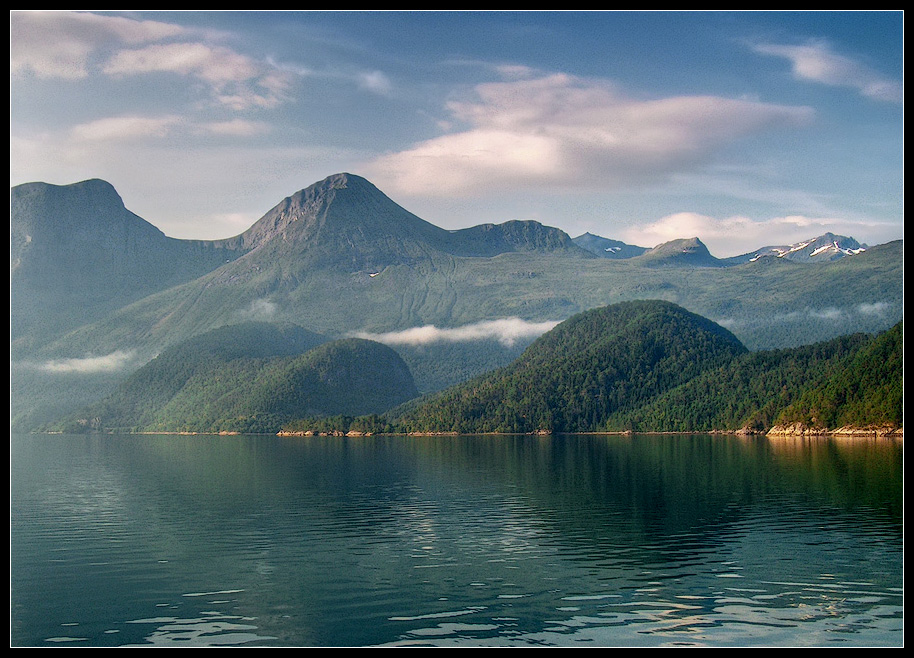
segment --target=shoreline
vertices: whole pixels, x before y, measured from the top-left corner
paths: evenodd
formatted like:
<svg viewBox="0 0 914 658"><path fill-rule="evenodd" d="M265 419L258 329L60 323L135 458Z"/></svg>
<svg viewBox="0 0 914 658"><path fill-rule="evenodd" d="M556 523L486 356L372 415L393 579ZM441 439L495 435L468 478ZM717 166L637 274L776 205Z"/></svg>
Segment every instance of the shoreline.
<svg viewBox="0 0 914 658"><path fill-rule="evenodd" d="M111 435L118 434L132 435L201 436L237 436L318 437L357 438L378 436L393 437L397 436L410 437L487 436L491 437L506 436L528 436L535 437L558 436L624 436L645 435L660 436L717 435L724 436L780 438L813 438L820 437L860 439L882 438L903 440L903 427L880 426L864 427L846 426L832 430L795 424L784 426L775 426L767 430L746 430L654 431L635 431L631 430L575 432L553 432L542 430L531 432L464 432L450 431L374 432L331 430L320 431L312 430L281 430L277 432L244 432L223 430L218 432L184 431L160 431L122 432L104 431L88 432L79 434ZM30 433L47 435L66 434L59 431Z"/></svg>

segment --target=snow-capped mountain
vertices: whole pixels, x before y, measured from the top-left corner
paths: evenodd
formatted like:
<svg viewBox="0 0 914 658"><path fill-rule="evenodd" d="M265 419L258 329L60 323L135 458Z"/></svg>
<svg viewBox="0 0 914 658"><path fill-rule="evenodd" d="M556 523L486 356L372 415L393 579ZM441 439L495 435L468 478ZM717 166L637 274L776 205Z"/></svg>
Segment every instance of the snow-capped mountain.
<svg viewBox="0 0 914 658"><path fill-rule="evenodd" d="M834 234L829 232L818 237L788 245L767 246L742 255L725 259L729 264L739 264L758 261L767 258L777 258L800 262L814 262L831 261L861 253L868 247L859 243L853 238Z"/></svg>

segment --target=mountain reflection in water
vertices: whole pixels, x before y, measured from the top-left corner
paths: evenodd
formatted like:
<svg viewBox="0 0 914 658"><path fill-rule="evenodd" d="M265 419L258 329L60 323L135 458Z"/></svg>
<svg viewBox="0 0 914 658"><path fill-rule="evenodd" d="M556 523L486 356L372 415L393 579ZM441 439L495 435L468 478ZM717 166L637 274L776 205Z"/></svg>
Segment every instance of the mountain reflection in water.
<svg viewBox="0 0 914 658"><path fill-rule="evenodd" d="M11 644L44 646L187 645L351 646L382 645L602 646L903 645L903 440L776 439L702 435L566 436L323 437L13 436L11 446Z"/></svg>

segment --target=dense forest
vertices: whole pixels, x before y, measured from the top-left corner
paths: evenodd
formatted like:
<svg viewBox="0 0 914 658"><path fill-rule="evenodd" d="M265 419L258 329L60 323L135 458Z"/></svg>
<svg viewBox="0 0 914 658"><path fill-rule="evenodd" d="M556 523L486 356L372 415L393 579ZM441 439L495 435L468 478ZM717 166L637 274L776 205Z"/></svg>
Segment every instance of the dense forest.
<svg viewBox="0 0 914 658"><path fill-rule="evenodd" d="M903 321L865 345L844 362L843 367L817 385L804 391L795 402L781 412L776 422L781 425L799 423L813 427L836 428L847 426L864 426L878 424L898 427L903 425Z"/></svg>
<svg viewBox="0 0 914 658"><path fill-rule="evenodd" d="M274 433L285 423L303 415L364 414L380 413L419 394L405 363L391 348L375 342L359 339L330 340L296 326L279 327L265 323L244 323L214 330L166 351L134 374L109 397L51 428L60 431L190 432L229 432Z"/></svg>
<svg viewBox="0 0 914 658"><path fill-rule="evenodd" d="M797 348L749 352L729 332L709 321L666 302L629 302L579 314L539 339L512 365L434 395L411 401L383 416L303 419L285 426L288 431L429 432L490 433L573 432L691 432L724 431L763 432L780 423L802 423L813 429L835 429L845 425L903 427L903 324L879 335L856 334Z"/></svg>
<svg viewBox="0 0 914 658"><path fill-rule="evenodd" d="M390 347L366 339L331 339L296 326L249 322L225 327L200 335L163 352L119 386L111 396L46 429L56 431L217 432L510 433L767 431L774 426L795 425L821 429L903 425L903 324L877 335L859 333L796 348L750 352L731 332L706 318L666 301L631 301L579 313L538 338L509 365L421 398L406 360Z"/></svg>

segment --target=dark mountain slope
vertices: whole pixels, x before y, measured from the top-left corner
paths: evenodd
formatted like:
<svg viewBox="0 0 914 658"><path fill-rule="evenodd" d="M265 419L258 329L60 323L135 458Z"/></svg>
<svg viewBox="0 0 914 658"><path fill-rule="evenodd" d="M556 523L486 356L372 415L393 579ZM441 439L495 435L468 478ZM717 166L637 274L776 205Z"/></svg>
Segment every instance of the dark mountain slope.
<svg viewBox="0 0 914 658"><path fill-rule="evenodd" d="M603 427L607 430L702 432L721 430L766 431L774 425L779 414L811 387L815 387L842 370L849 359L872 341L872 335L853 334L828 341L789 349L752 352L740 356L727 364L704 372L693 379L651 400L644 407L612 416Z"/></svg>
<svg viewBox="0 0 914 658"><path fill-rule="evenodd" d="M165 351L135 372L109 397L80 414L80 425L95 427L116 427L131 428L147 426L153 422L159 409L168 404L191 379L212 379L225 364L239 359L258 360L274 357L287 357L303 353L327 341L327 338L293 325L276 325L258 322L250 322L220 328L194 337Z"/></svg>
<svg viewBox="0 0 914 658"><path fill-rule="evenodd" d="M511 221L501 224L485 224L452 232L454 243L449 250L453 255L484 257L489 257L508 252L537 252L541 253L560 252L583 257L592 257L591 253L581 248L563 231L532 221Z"/></svg>

